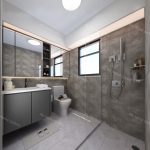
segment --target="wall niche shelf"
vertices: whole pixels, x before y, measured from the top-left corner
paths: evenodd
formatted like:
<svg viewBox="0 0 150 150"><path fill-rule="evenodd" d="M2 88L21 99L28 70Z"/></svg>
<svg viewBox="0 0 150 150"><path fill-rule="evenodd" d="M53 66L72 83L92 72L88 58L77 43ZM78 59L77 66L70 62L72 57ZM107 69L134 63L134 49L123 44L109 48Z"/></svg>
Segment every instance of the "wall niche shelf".
<svg viewBox="0 0 150 150"><path fill-rule="evenodd" d="M141 65L139 66L132 67L129 69L136 70L144 70L145 69L145 65Z"/></svg>
<svg viewBox="0 0 150 150"><path fill-rule="evenodd" d="M46 43L43 43L43 76L46 77L50 77L51 72L50 71L50 67L51 59L50 61L51 55L50 44Z"/></svg>
<svg viewBox="0 0 150 150"><path fill-rule="evenodd" d="M145 65L139 65L137 66L131 67L133 81L137 83L141 83L145 81L144 77L145 79Z"/></svg>

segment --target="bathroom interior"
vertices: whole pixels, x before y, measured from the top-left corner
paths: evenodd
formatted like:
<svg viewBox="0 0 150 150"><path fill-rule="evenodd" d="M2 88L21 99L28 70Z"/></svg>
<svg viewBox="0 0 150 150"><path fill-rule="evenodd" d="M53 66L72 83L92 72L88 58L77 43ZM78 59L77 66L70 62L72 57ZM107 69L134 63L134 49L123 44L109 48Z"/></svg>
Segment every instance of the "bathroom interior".
<svg viewBox="0 0 150 150"><path fill-rule="evenodd" d="M108 1L96 0L91 1L83 0L77 0L72 4L66 0L51 1L33 0L20 2L19 0L3 0L3 4L2 53L2 109L3 127L2 131L3 135L3 150L106 150L150 150L149 142L149 107L148 88L149 82L145 80L148 79L149 66L147 63L150 55L145 50L149 46L145 41L149 38L147 34L149 32L148 25L146 3L144 0L125 0L106 0ZM79 8L75 8L77 3Z"/></svg>

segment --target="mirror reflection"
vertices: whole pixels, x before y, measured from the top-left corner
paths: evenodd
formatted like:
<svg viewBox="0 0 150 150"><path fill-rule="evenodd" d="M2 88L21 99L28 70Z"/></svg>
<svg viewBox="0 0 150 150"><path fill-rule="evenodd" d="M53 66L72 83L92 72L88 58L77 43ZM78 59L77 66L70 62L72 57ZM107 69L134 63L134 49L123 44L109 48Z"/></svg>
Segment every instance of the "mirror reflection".
<svg viewBox="0 0 150 150"><path fill-rule="evenodd" d="M58 47L52 45L51 48L51 76L58 77L64 76L63 75L63 55L66 51Z"/></svg>
<svg viewBox="0 0 150 150"><path fill-rule="evenodd" d="M16 76L31 76L36 77L41 76L42 71L41 70L42 66L43 44L41 41L33 39L31 37L18 33L16 33Z"/></svg>
<svg viewBox="0 0 150 150"><path fill-rule="evenodd" d="M3 28L3 51L2 56L3 54L2 59L3 59L2 62L2 68L3 76L15 76L16 72L15 74L15 68L16 70L15 65L15 32L12 30L5 28Z"/></svg>
<svg viewBox="0 0 150 150"><path fill-rule="evenodd" d="M56 46L46 43L23 34L4 27L3 28L3 61L2 59L3 65L3 76L7 76L26 77L39 77L43 76L50 77L48 76L57 77L63 77L65 73L64 72L67 65L66 64L65 56L66 50L60 48ZM67 77L66 74L65 77Z"/></svg>

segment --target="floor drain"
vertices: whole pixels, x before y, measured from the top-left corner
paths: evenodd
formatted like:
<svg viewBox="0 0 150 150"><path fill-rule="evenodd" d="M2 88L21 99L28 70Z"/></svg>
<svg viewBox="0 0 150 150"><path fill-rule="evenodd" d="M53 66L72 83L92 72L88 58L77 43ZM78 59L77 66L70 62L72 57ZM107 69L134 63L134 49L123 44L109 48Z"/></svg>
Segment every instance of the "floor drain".
<svg viewBox="0 0 150 150"><path fill-rule="evenodd" d="M132 149L135 150L140 150L140 148L136 147L138 146L132 145Z"/></svg>

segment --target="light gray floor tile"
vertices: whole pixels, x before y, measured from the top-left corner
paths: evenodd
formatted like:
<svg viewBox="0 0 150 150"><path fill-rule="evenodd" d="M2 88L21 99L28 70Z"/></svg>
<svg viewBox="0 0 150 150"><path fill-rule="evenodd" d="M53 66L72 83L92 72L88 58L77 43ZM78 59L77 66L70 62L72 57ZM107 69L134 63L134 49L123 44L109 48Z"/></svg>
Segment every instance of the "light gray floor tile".
<svg viewBox="0 0 150 150"><path fill-rule="evenodd" d="M60 128L59 131L40 142L30 148L29 150L64 150L62 149L69 150L75 150L94 129L94 128L101 122L96 119L91 117L86 116L78 112L74 111L72 111L67 117L63 117L63 118L56 116L58 115L53 114L50 119L48 118L42 121L41 123L33 125L24 129L23 131L20 131L12 133L8 143L8 138L5 138L4 150L24 150L25 144L22 139L29 134L32 134L35 129L38 128L40 129L41 128L46 125L53 121L54 122L58 124ZM79 114L82 117L78 117ZM15 141L14 139L15 136Z"/></svg>
<svg viewBox="0 0 150 150"><path fill-rule="evenodd" d="M80 150L134 150L130 147L133 145L139 146L140 150L145 150L145 146L143 141L140 140L130 136L122 132L112 128L106 124L104 123L102 123L96 130L87 140L79 149Z"/></svg>
<svg viewBox="0 0 150 150"><path fill-rule="evenodd" d="M39 143L30 148L29 150L75 150L85 139L98 124L101 122L91 117L89 117L75 111L72 111L69 116L61 118L54 114L52 115L51 119L55 121L60 126L60 130L54 134L45 139ZM111 127L105 123L102 123L92 134L83 144L79 149L80 150L132 150L131 146L134 145L138 146L141 150L145 150L145 146L143 141L140 140L130 136L126 134ZM9 136L5 142L4 150L24 150L24 144L21 139L27 134L29 134L25 132L27 131L31 134L33 131L37 126L33 125L27 130L21 132L23 133L17 132L15 132ZM40 128L44 125L49 124L49 118L40 123ZM78 115L81 115L82 117L78 117ZM86 119L82 119L83 116Z"/></svg>

